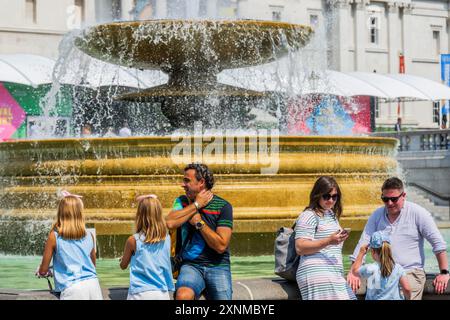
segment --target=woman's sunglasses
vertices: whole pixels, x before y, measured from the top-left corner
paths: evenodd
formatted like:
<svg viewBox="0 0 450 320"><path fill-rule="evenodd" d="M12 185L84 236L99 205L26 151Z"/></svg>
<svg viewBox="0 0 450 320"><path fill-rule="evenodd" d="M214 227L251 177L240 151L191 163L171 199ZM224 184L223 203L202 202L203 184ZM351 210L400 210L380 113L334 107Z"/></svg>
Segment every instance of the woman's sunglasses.
<svg viewBox="0 0 450 320"><path fill-rule="evenodd" d="M334 201L336 201L338 199L339 195L337 194L332 195L330 194L326 194L322 195L323 200L327 201L331 199Z"/></svg>
<svg viewBox="0 0 450 320"><path fill-rule="evenodd" d="M401 197L405 194L403 193L398 196L396 197L389 197L381 196L381 200L386 203L389 201L393 202L391 203L396 203L400 198Z"/></svg>

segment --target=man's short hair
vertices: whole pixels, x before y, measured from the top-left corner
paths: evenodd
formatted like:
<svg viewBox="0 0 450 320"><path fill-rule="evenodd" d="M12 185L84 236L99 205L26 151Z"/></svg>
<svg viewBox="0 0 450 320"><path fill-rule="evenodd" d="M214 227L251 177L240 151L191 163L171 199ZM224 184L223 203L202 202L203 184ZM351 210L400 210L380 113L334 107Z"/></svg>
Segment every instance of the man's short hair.
<svg viewBox="0 0 450 320"><path fill-rule="evenodd" d="M385 182L383 184L381 189L382 191L391 189L400 190L404 191L404 186L403 181L396 177L392 177L385 180Z"/></svg>
<svg viewBox="0 0 450 320"><path fill-rule="evenodd" d="M207 165L199 163L192 163L188 165L184 168L185 173L186 171L192 169L196 171L195 176L198 181L199 181L204 178L206 187L209 190L213 188L214 184L215 183L213 174L210 170Z"/></svg>

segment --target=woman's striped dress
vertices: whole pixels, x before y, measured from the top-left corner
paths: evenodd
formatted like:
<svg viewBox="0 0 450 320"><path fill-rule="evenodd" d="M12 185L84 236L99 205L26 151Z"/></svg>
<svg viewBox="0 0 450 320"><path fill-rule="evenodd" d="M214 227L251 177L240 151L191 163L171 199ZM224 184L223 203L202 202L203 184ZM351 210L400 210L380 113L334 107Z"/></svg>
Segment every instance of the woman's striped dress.
<svg viewBox="0 0 450 320"><path fill-rule="evenodd" d="M300 259L299 267L297 271L296 278L301 294L303 300L340 300L357 299L347 284L344 276L342 258L342 243L338 245L329 245L316 253L308 255L302 255ZM335 215L331 210L324 213L324 217L318 217L313 211L307 210L300 215L295 228L295 239L301 238L314 240L328 237L341 228ZM317 227L317 220L319 223Z"/></svg>

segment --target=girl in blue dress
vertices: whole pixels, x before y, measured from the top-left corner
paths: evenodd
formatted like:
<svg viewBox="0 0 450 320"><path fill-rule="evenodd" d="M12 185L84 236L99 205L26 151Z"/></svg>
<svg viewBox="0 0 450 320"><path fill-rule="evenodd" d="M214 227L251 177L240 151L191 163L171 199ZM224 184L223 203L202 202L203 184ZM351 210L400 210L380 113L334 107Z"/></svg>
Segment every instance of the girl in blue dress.
<svg viewBox="0 0 450 320"><path fill-rule="evenodd" d="M130 285L127 298L129 300L170 300L169 292L173 292L175 288L173 282L170 255L171 246L169 233L163 216L161 203L155 195L150 195L144 195L137 198L138 205L135 222L136 226L136 233L128 238L120 264L121 269L126 269L130 263Z"/></svg>
<svg viewBox="0 0 450 320"><path fill-rule="evenodd" d="M83 213L83 203L80 196L72 194L66 191L61 191L62 197L59 203L57 213L57 218L52 227L45 245L42 261L36 276L43 277L51 275L49 268L51 260L53 260L53 274L55 282L55 291L60 293L60 300L103 300L102 294L95 268L96 257L94 236L86 231Z"/></svg>
<svg viewBox="0 0 450 320"><path fill-rule="evenodd" d="M362 246L358 255L354 263L354 270L363 278L367 278L366 300L397 300L410 299L411 290L406 275L405 270L393 260L389 236L380 230L372 234L369 244ZM375 261L374 263L361 266L364 257L369 248ZM403 297L400 292L400 288L403 292Z"/></svg>

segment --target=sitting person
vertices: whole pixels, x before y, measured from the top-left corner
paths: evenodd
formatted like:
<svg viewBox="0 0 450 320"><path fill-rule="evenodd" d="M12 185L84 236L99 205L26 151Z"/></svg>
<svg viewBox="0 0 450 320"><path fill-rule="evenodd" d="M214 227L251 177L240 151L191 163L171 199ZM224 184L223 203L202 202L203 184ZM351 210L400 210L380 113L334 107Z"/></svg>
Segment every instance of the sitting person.
<svg viewBox="0 0 450 320"><path fill-rule="evenodd" d="M354 263L353 269L360 277L369 279L367 280L366 300L403 300L399 288L399 283L402 289L404 297L409 300L411 296L411 289L404 269L393 260L389 237L381 231L377 231L372 234L369 245L365 245L361 246L359 253ZM365 265L361 266L363 259L369 248L375 263Z"/></svg>

